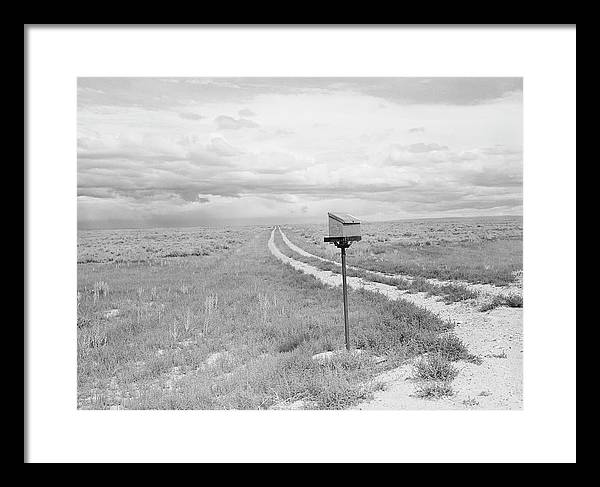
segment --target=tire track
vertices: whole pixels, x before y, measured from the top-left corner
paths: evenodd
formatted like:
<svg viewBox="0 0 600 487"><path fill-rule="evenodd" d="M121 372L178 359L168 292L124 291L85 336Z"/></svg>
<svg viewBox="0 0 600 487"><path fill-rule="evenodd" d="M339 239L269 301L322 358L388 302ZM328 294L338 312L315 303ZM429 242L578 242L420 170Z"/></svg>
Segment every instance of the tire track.
<svg viewBox="0 0 600 487"><path fill-rule="evenodd" d="M496 308L484 314L463 303L445 304L422 293L408 293L393 286L348 276L346 281L351 289L363 289L385 295L389 299L403 299L432 312L442 318L457 323L454 332L465 344L471 353L478 355L484 360L481 365L464 362L455 363L461 374L453 381L454 396L433 401L413 397L414 384L407 380L412 374L412 364L407 364L378 376L377 380L384 382L387 387L385 391L377 392L373 400L359 405L358 409L522 409L522 308ZM320 269L286 256L277 247L274 240L276 227L272 230L267 247L276 258L330 286L341 286L341 275Z"/></svg>
<svg viewBox="0 0 600 487"><path fill-rule="evenodd" d="M471 291L490 296L506 296L512 294L522 295L522 289L518 284L505 287L496 286L491 284L476 284L465 281L458 280L452 281L441 280L433 278L426 278L425 280L434 285L440 286L452 284L464 286ZM280 227L277 227L284 242L291 250L305 257L318 259L318 260L341 267L341 263L312 254L299 247L289 240ZM391 274L375 271L354 266L348 266L349 269L366 272L383 277L402 279L411 282L417 279L413 276L404 274Z"/></svg>

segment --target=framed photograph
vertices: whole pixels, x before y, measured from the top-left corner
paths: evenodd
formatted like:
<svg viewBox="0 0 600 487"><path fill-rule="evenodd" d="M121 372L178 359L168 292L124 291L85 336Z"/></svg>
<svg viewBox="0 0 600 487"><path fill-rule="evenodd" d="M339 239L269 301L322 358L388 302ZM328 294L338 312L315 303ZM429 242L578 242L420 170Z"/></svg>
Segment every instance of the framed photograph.
<svg viewBox="0 0 600 487"><path fill-rule="evenodd" d="M575 452L575 28L307 27L74 27L26 26L26 241L26 461L167 461L572 462ZM557 255L568 287L553 299ZM555 429L550 440L543 419L551 416Z"/></svg>

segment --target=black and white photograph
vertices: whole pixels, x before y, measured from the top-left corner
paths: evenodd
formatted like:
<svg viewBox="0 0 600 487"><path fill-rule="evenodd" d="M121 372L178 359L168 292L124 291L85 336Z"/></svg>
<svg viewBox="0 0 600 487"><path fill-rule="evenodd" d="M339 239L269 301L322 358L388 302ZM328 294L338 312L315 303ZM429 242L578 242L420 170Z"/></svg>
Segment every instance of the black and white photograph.
<svg viewBox="0 0 600 487"><path fill-rule="evenodd" d="M575 27L482 27L140 26L25 26L25 462L539 462L575 462Z"/></svg>
<svg viewBox="0 0 600 487"><path fill-rule="evenodd" d="M77 187L78 232L77 283L78 408L98 409L520 409L522 405L523 225L522 78L80 78L78 82Z"/></svg>

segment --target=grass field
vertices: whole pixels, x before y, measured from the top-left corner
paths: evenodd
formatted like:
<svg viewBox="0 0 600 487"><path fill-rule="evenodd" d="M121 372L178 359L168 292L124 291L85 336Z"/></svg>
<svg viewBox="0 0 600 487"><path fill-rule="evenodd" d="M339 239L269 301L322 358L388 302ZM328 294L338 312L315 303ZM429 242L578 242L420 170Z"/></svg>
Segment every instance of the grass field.
<svg viewBox="0 0 600 487"><path fill-rule="evenodd" d="M444 362L475 358L451 332L454 325L405 301L388 301L385 297L365 291L350 291L353 345L367 352L359 355L339 355L326 362L312 360L314 354L343 347L343 323L339 288L330 288L276 260L267 250L268 230L259 227L238 229L173 231L87 232L80 234L78 258L78 408L181 409L265 409L304 401L305 407L328 409L344 408L369 397L380 385L372 379L380 372L422 354L433 354ZM386 356L384 363L375 363L370 356ZM205 254L195 249L213 249ZM180 256L167 256L178 251Z"/></svg>
<svg viewBox="0 0 600 487"><path fill-rule="evenodd" d="M522 217L486 217L403 221L399 222L361 223L363 240L352 246L352 264L365 269L393 274L405 274L417 277L432 278L443 280L461 280L474 283L485 283L505 285L514 281L516 273L522 270L522 244L523 232ZM339 252L333 245L322 242L327 225L281 225L287 237L294 243L311 253L339 262Z"/></svg>
<svg viewBox="0 0 600 487"><path fill-rule="evenodd" d="M78 231L78 263L101 263L110 262L117 263L156 262L173 257L198 256L208 256L236 246L248 240L248 236L256 229L252 227L240 227L216 228L204 227L206 228L182 229L99 230L95 231L88 230Z"/></svg>

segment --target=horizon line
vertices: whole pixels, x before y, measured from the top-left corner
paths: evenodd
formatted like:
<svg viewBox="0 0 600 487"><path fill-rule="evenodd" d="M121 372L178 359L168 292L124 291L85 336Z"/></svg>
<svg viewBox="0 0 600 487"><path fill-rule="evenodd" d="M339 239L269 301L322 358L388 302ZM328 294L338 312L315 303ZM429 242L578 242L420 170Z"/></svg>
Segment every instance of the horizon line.
<svg viewBox="0 0 600 487"><path fill-rule="evenodd" d="M218 227L216 228L231 226L243 227L244 226L265 226L290 225L300 225L322 223L315 220L310 221L290 223L281 222L279 223L225 223L221 224L215 223L209 223L193 225L171 225L134 227L130 226L84 227L80 227L79 222L77 225L77 231L123 230L141 230L191 228L208 227ZM413 217L379 220L361 220L361 223L382 223L403 221L426 220L466 219L487 218L519 217L523 219L523 213L519 214L507 214L460 216Z"/></svg>

